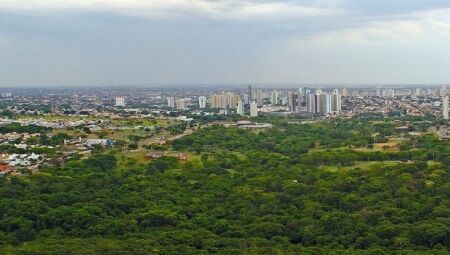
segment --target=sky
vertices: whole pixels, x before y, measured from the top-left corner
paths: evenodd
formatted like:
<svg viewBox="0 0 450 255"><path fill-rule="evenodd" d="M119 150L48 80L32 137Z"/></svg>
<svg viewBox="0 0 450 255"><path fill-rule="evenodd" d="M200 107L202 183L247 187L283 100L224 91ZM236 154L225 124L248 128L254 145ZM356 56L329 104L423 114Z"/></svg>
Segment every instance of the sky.
<svg viewBox="0 0 450 255"><path fill-rule="evenodd" d="M210 0L0 0L0 87L37 86L117 86L138 85L143 86L185 84L199 85L204 84L435 84L450 84L450 1L446 0Z"/></svg>

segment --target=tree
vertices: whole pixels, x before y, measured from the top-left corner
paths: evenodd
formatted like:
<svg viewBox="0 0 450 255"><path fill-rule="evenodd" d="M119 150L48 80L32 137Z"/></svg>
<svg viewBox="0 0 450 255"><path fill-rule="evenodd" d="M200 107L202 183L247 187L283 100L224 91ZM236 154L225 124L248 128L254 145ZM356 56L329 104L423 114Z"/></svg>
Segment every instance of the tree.
<svg viewBox="0 0 450 255"><path fill-rule="evenodd" d="M116 165L116 159L113 155L101 154L96 154L85 160L84 162L87 168L100 169L98 170L106 171L114 169Z"/></svg>
<svg viewBox="0 0 450 255"><path fill-rule="evenodd" d="M450 232L449 227L441 223L429 222L423 222L416 226L413 230L412 235L412 239L415 244L427 246L431 248L438 243L442 243L443 244L448 243L448 239Z"/></svg>

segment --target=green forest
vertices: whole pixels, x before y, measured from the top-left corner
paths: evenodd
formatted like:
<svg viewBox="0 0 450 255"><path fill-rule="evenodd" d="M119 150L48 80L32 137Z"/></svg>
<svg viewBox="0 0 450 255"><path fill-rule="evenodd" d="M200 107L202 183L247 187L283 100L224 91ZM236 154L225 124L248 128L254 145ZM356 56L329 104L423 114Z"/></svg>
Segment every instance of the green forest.
<svg viewBox="0 0 450 255"><path fill-rule="evenodd" d="M434 123L410 121L410 128L406 130L396 128L402 124L390 119L355 119L337 120L305 124L291 123L287 120L268 120L275 125L271 130L247 130L217 125L203 128L170 144L170 150L189 153L188 161L180 161L173 157L164 157L143 163L114 149L99 152L86 159L74 158L61 167L46 168L30 176L14 176L0 179L0 254L43 254L249 254L356 254L379 255L388 254L411 255L433 254L438 255L450 254L450 143L425 130ZM394 141L395 149L380 145ZM420 136L411 135L410 131L421 132Z"/></svg>

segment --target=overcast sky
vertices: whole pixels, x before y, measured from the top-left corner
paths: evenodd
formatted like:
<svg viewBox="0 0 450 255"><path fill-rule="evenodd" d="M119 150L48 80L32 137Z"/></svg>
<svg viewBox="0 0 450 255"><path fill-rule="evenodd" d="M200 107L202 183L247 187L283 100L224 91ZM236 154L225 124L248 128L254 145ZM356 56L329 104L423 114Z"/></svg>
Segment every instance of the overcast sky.
<svg viewBox="0 0 450 255"><path fill-rule="evenodd" d="M450 83L450 0L444 0L0 0L0 86L148 85L171 84L193 84L298 83L305 84L362 83L366 84L427 83L439 84Z"/></svg>

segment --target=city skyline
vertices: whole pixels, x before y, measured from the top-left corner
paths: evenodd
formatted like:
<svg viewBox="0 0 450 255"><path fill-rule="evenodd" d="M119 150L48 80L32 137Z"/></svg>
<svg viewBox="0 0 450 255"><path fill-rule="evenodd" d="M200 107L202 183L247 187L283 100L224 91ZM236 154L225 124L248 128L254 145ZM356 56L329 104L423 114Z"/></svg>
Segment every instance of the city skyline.
<svg viewBox="0 0 450 255"><path fill-rule="evenodd" d="M0 254L138 255L143 254L185 255L206 254L240 254L439 255L450 254L450 71L450 0L46 0L0 0Z"/></svg>

